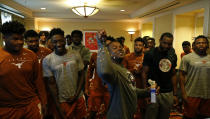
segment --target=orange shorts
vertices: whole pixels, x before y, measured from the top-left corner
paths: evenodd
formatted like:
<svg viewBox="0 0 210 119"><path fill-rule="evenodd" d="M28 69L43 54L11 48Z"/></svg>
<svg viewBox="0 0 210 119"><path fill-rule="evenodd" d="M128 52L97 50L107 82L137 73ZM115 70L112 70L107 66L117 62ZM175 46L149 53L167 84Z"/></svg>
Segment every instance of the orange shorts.
<svg viewBox="0 0 210 119"><path fill-rule="evenodd" d="M83 96L81 97L76 101L72 104L71 104L64 102L60 104L61 107L64 112L64 113L68 119L81 119L87 116L86 106L85 101Z"/></svg>
<svg viewBox="0 0 210 119"><path fill-rule="evenodd" d="M22 107L15 108L11 107L0 107L0 119L23 119L21 118L26 119L42 119L42 113L40 100L38 98L34 98L31 103L26 106Z"/></svg>
<svg viewBox="0 0 210 119"><path fill-rule="evenodd" d="M88 99L88 111L101 112L103 112L108 109L110 97L109 93L104 93L104 94L100 96L98 94L97 96L92 94L90 96Z"/></svg>
<svg viewBox="0 0 210 119"><path fill-rule="evenodd" d="M191 118L192 118L198 115L206 116L210 116L210 99L205 99L194 97L188 97L188 100L187 98L188 103L186 104L184 104L184 116Z"/></svg>
<svg viewBox="0 0 210 119"><path fill-rule="evenodd" d="M143 116L142 112L143 114L143 111L146 107L146 103L145 99L138 99L138 105L136 113L134 115L134 119L143 119L143 117L141 116Z"/></svg>

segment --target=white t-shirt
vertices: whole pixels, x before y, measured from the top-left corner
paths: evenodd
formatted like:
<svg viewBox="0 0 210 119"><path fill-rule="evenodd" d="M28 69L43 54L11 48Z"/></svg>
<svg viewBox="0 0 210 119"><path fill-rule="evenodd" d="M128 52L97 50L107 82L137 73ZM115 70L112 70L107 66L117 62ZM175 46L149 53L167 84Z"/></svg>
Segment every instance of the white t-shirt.
<svg viewBox="0 0 210 119"><path fill-rule="evenodd" d="M204 56L200 56L194 52L193 52L189 54L184 56L182 59L180 67L180 71L181 70L187 73L186 77L185 88L187 95L187 96L194 97L198 97L206 99L210 99L210 87L209 89L210 83L210 55Z"/></svg>
<svg viewBox="0 0 210 119"><path fill-rule="evenodd" d="M60 102L64 102L76 93L78 76L78 72L82 70L84 67L84 65L80 55L76 52L75 51L67 50L67 52L65 55L61 56L56 55L55 52L52 53L45 57L43 61L43 73L44 77L49 77L54 76L58 87L59 99ZM83 93L81 91L80 95L81 97Z"/></svg>

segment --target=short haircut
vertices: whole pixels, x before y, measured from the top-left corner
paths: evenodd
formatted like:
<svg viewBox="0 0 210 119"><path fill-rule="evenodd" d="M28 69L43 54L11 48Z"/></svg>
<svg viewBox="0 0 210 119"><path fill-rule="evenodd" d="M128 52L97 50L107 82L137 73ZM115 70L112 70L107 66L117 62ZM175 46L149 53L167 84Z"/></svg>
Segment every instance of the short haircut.
<svg viewBox="0 0 210 119"><path fill-rule="evenodd" d="M155 44L155 39L151 37L150 36L147 40L147 41L150 40L152 40Z"/></svg>
<svg viewBox="0 0 210 119"><path fill-rule="evenodd" d="M121 43L119 44L123 46L122 43L115 39L114 40L110 42L107 46L109 49L109 46L114 42L116 42Z"/></svg>
<svg viewBox="0 0 210 119"><path fill-rule="evenodd" d="M36 31L32 30L29 30L25 32L24 36L25 40L29 37L39 37L38 33Z"/></svg>
<svg viewBox="0 0 210 119"><path fill-rule="evenodd" d="M117 39L119 39L123 41L125 41L125 37L122 36Z"/></svg>
<svg viewBox="0 0 210 119"><path fill-rule="evenodd" d="M182 47L185 46L191 46L191 43L189 41L185 41L182 43Z"/></svg>
<svg viewBox="0 0 210 119"><path fill-rule="evenodd" d="M24 25L17 21L9 21L11 22L7 22L2 25L0 29L0 31L4 36L8 36L14 34L20 34L20 35L24 33L25 31Z"/></svg>
<svg viewBox="0 0 210 119"><path fill-rule="evenodd" d="M200 35L196 37L194 41L196 44L196 40L200 39L201 38L205 39L207 42L208 45L209 43L208 38L207 37L203 35Z"/></svg>
<svg viewBox="0 0 210 119"><path fill-rule="evenodd" d="M43 33L47 39L49 36L49 32L47 31L40 31L39 34L39 39L41 35L42 37Z"/></svg>
<svg viewBox="0 0 210 119"><path fill-rule="evenodd" d="M146 41L151 37L147 36L144 36L142 39L145 41Z"/></svg>
<svg viewBox="0 0 210 119"><path fill-rule="evenodd" d="M69 38L67 39L71 38L71 36L69 33L68 36L67 34L65 38Z"/></svg>
<svg viewBox="0 0 210 119"><path fill-rule="evenodd" d="M123 41L125 41L125 38L121 36L121 37L116 38L116 39L120 44L124 46Z"/></svg>
<svg viewBox="0 0 210 119"><path fill-rule="evenodd" d="M111 42L115 40L117 39L113 39L115 38L111 36L107 36L106 40L110 40Z"/></svg>
<svg viewBox="0 0 210 119"><path fill-rule="evenodd" d="M160 40L163 40L164 37L172 38L173 40L173 35L171 33L167 32L166 32L162 34L160 38Z"/></svg>
<svg viewBox="0 0 210 119"><path fill-rule="evenodd" d="M64 37L64 31L62 29L58 28L53 28L50 32L50 38L52 38L52 36L56 35L60 35Z"/></svg>
<svg viewBox="0 0 210 119"><path fill-rule="evenodd" d="M135 43L138 41L143 43L143 45L145 45L144 40L140 37L139 37L135 39L134 42Z"/></svg>
<svg viewBox="0 0 210 119"><path fill-rule="evenodd" d="M80 37L81 39L83 36L83 35L82 31L78 30L75 30L71 32L71 34L72 38L74 34L78 34Z"/></svg>

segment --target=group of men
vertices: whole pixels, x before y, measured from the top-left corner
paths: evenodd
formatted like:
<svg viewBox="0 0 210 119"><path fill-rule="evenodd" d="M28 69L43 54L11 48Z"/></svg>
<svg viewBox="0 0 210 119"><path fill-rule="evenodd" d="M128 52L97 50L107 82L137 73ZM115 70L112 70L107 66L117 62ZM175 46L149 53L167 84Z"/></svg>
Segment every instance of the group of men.
<svg viewBox="0 0 210 119"><path fill-rule="evenodd" d="M66 41L64 35L64 31L59 28L55 28L50 31L49 36L53 47L53 51L47 48L46 49L44 44L42 48L39 44L40 42L46 44L45 40L41 40L40 35L36 31L32 30L25 31L24 25L16 21L5 22L1 27L1 31L5 45L4 47L0 49L1 54L0 57L1 66L0 83L0 119L40 119L44 117L47 118L74 118L79 119L86 118L87 113L85 100L83 96L82 88L85 80L84 76L85 69L89 61L90 53L88 49L81 45L82 36L82 32L77 30L72 32L72 39L75 41L70 48L66 49ZM27 46L23 49L24 39Z"/></svg>
<svg viewBox="0 0 210 119"><path fill-rule="evenodd" d="M178 77L175 69L177 65L177 56L173 47L173 35L170 33L163 33L160 38L159 42L159 46L155 47L155 41L152 37L145 40L139 37L134 40L134 52L130 53L124 44L125 39L122 37L116 39L110 36L107 36L105 31L100 31L97 35L98 49L98 53L91 53L81 42L83 38L83 33L78 30L72 31L71 35L65 38L63 29L57 28L52 29L49 34L42 32L39 34L33 30L25 31L24 25L16 21L3 23L0 30L3 35L5 46L0 49L0 118L5 119L33 119L50 118L73 119L145 119L168 119L172 105L178 105L177 90L178 78L180 79L180 85L182 93L184 109L184 119L191 119L197 118L201 119L210 117L210 93L208 75L210 72L210 56L206 52L209 47L209 42L206 36L197 36L194 41L193 51L187 51L183 54ZM156 103L150 103L150 86L147 81L149 79L156 81L156 88L157 92ZM51 49L45 47L49 40ZM24 39L27 46L23 49ZM186 47L187 43L183 43L183 48ZM66 46L66 38L69 40ZM45 39L46 35L48 40L39 40Z"/></svg>

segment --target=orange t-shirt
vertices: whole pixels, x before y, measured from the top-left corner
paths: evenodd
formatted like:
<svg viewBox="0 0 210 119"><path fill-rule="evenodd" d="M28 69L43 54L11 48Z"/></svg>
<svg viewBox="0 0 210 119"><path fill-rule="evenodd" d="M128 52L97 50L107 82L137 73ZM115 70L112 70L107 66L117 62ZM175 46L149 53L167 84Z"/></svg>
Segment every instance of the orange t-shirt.
<svg viewBox="0 0 210 119"><path fill-rule="evenodd" d="M130 52L129 48L128 47L124 45L124 48L125 54L129 54Z"/></svg>
<svg viewBox="0 0 210 119"><path fill-rule="evenodd" d="M43 47L39 47L39 49L36 53L38 60L39 63L42 67L42 60L49 54L53 52L48 48Z"/></svg>
<svg viewBox="0 0 210 119"><path fill-rule="evenodd" d="M38 60L39 66L39 70L42 77L43 75L42 70L42 61L45 57L51 53L53 52L48 48L43 47L39 47L39 49L36 53ZM46 95L45 85L42 85L45 83L43 77L42 78L41 80L37 80L35 84L36 84L37 89L39 93L39 94L43 96L41 99L42 103L45 104L47 103L47 95L46 97L47 93Z"/></svg>
<svg viewBox="0 0 210 119"><path fill-rule="evenodd" d="M136 80L136 84L137 88L143 88L143 81L141 79L141 74L140 74L141 72L137 74L135 73L135 69L137 66L139 70L142 70L143 64L143 60L144 56L143 52L141 56L136 56L135 53L131 53L129 54L128 54L124 57L123 62L122 62L125 67L126 68L133 74Z"/></svg>
<svg viewBox="0 0 210 119"><path fill-rule="evenodd" d="M13 107L20 106L24 106L29 104L33 98L37 97L43 97L38 94L37 95L36 90L37 90L35 85L34 84L36 80L40 80L41 75L40 74L38 68L38 62L36 54L29 50L24 48L21 51L18 55L14 55L9 53L2 48L0 48L0 99L0 106L3 107L8 107L12 106Z"/></svg>
<svg viewBox="0 0 210 119"><path fill-rule="evenodd" d="M181 56L181 60L183 57L183 56L188 55L184 52L182 52L180 56ZM192 53L192 50L189 52ZM188 54L189 54L189 53L188 52Z"/></svg>
<svg viewBox="0 0 210 119"><path fill-rule="evenodd" d="M97 62L96 64L97 58L97 53L93 53L91 57L89 66L87 74L86 88L89 88L91 93L94 93L94 95L99 95L97 96L104 95L102 94L107 92L108 94L107 86L103 84L102 80L99 77L96 71L97 71L96 66ZM92 79L91 81L89 80Z"/></svg>

